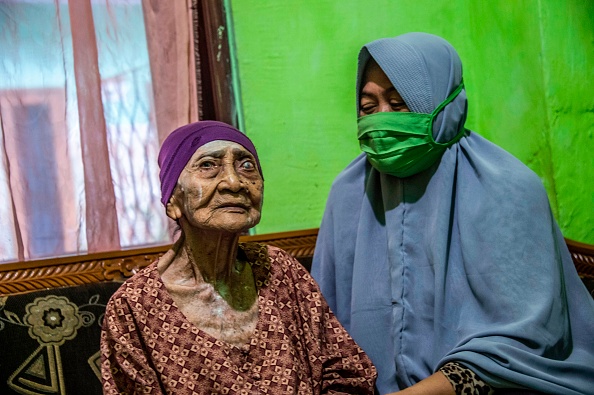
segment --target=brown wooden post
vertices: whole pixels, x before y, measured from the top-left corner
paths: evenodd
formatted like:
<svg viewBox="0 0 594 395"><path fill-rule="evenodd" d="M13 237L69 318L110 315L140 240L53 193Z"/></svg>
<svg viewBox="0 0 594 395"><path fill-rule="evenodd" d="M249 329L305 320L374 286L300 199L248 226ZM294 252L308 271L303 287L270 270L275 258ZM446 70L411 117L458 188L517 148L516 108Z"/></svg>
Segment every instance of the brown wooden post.
<svg viewBox="0 0 594 395"><path fill-rule="evenodd" d="M234 94L232 80L231 56L229 44L229 39L224 4L223 0L194 0L194 12L196 13L195 36L197 52L197 69L199 84L201 119L210 120L218 120L229 124L238 127L238 117L237 110L234 100Z"/></svg>

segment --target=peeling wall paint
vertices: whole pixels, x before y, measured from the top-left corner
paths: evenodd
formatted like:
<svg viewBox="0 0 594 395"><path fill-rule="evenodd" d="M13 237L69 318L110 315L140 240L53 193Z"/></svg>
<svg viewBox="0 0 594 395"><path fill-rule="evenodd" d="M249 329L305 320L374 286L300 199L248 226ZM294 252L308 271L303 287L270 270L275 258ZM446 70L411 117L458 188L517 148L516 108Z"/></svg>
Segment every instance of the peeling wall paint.
<svg viewBox="0 0 594 395"><path fill-rule="evenodd" d="M263 219L255 231L262 233L315 227L319 226L330 186L335 176L358 154L354 89L357 52L366 42L411 31L423 31L443 36L456 47L462 59L469 102L467 127L503 147L528 165L541 177L549 195L553 212L565 236L583 242L594 243L594 54L594 2L587 0L531 0L508 2L482 2L470 0L435 1L431 0L404 1L382 0L371 2L356 0L299 0L263 1L231 0L239 86L243 110L243 126L258 148L266 178Z"/></svg>

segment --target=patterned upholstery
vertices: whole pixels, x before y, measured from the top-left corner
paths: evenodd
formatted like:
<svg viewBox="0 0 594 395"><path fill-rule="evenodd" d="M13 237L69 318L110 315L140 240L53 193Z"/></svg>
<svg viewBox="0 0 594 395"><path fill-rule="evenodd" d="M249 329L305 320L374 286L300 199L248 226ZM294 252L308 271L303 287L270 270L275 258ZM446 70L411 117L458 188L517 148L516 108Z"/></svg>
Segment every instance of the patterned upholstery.
<svg viewBox="0 0 594 395"><path fill-rule="evenodd" d="M99 369L100 364L99 344L101 325L106 304L109 298L121 284L117 282L103 282L0 297L0 345L2 352L0 360L0 394L83 394L87 395L102 394Z"/></svg>

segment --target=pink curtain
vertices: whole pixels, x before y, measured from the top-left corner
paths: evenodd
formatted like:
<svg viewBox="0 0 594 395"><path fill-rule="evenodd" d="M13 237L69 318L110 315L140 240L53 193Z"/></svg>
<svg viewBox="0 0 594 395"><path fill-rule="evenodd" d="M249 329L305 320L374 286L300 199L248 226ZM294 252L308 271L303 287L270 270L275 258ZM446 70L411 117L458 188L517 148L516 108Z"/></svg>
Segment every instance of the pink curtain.
<svg viewBox="0 0 594 395"><path fill-rule="evenodd" d="M159 200L158 170L156 160L159 144L167 134L178 126L198 119L190 0L167 2L132 0L104 1L76 0L33 3L28 1L11 0L0 3L0 48L4 60L0 65L0 217L3 226L0 230L0 262L79 254L170 242L169 224Z"/></svg>
<svg viewBox="0 0 594 395"><path fill-rule="evenodd" d="M68 4L71 27L74 71L76 87L76 91L84 94L78 96L78 108L86 200L86 213L87 243L89 252L107 251L120 249L119 233L117 218L115 196L110 169L108 145L101 90L101 77L99 69L98 51L91 5L90 1L70 0Z"/></svg>
<svg viewBox="0 0 594 395"><path fill-rule="evenodd" d="M190 0L166 2L159 0L142 0L151 69L153 77L153 87L157 127L159 135L159 141L162 142L169 132L180 126L198 118L198 113L196 75L192 21Z"/></svg>

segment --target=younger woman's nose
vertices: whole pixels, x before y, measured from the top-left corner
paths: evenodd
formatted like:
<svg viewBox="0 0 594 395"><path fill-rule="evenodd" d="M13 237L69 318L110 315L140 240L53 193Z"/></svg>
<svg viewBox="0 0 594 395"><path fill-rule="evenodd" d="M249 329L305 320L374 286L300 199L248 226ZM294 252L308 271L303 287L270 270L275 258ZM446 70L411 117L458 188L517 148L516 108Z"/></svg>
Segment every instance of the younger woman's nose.
<svg viewBox="0 0 594 395"><path fill-rule="evenodd" d="M383 101L379 103L378 107L377 112L393 112L394 110L388 101Z"/></svg>

